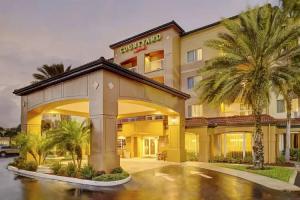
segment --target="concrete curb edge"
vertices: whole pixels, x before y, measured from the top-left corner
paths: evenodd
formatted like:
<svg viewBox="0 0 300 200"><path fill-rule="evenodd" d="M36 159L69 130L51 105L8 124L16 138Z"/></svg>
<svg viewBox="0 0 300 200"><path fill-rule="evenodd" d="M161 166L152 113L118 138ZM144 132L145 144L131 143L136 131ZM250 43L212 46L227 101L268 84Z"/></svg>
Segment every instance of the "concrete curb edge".
<svg viewBox="0 0 300 200"><path fill-rule="evenodd" d="M13 172L18 175L23 176L30 178L35 178L52 180L61 181L70 183L75 184L88 186L105 187L109 187L121 185L126 183L130 181L131 180L131 176L128 177L122 180L106 182L102 181L97 181L87 180L76 178L60 176L35 172L24 170L22 170L12 166L8 166L7 168L8 170Z"/></svg>

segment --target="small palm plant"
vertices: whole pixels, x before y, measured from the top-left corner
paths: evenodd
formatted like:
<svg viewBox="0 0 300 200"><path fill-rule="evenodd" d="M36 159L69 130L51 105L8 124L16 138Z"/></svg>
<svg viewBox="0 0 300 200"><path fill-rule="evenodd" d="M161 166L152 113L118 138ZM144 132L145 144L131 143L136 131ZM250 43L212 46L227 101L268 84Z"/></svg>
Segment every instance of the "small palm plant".
<svg viewBox="0 0 300 200"><path fill-rule="evenodd" d="M59 126L58 128L49 131L48 134L53 140L55 144L69 152L72 158L73 164L77 165L77 169L80 169L81 167L82 160L83 156L83 150L84 146L89 143L90 135L90 126L88 122L84 122L80 123L76 121L62 121Z"/></svg>
<svg viewBox="0 0 300 200"><path fill-rule="evenodd" d="M27 153L31 155L34 160L38 165L43 164L50 151L51 151L54 146L54 144L50 138L45 136L41 136L36 134L19 133L16 138L16 143L17 145L20 149L20 156L25 159L27 158Z"/></svg>
<svg viewBox="0 0 300 200"><path fill-rule="evenodd" d="M16 137L16 144L19 148L20 153L20 157L22 157L25 161L27 158L27 153L31 155L32 157L36 162L37 164L38 160L36 154L34 151L35 142L32 137L32 134L23 133L19 133Z"/></svg>
<svg viewBox="0 0 300 200"><path fill-rule="evenodd" d="M208 41L207 45L216 50L223 52L223 54L209 60L204 67L200 71L203 78L198 85L197 90L201 102L220 105L220 103L230 104L236 102L241 102L252 107L253 112L255 119L255 132L253 135L253 160L254 168L263 168L264 164L264 147L262 141L263 136L261 118L263 111L269 103L271 89L275 87L277 88L292 84L299 75L299 66L293 65L289 65L286 61L300 52L299 46L295 47L291 47L288 45L298 37L300 28L299 23L287 23L288 20L285 14L278 7L266 6L253 9L241 14L237 20L226 20L222 23L228 31L225 33L219 33L218 39Z"/></svg>

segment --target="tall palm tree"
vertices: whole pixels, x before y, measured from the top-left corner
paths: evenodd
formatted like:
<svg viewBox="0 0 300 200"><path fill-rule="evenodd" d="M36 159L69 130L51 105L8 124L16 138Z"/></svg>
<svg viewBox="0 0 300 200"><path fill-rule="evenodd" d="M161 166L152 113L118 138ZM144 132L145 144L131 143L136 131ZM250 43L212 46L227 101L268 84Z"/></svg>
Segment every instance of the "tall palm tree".
<svg viewBox="0 0 300 200"><path fill-rule="evenodd" d="M243 13L239 16L237 20L224 20L223 24L227 31L223 33L218 33L218 39L208 41L207 46L219 51L223 51L223 54L209 60L206 64L200 71L203 78L198 85L197 89L201 103L213 103L217 104L224 103L230 104L236 102L241 102L252 107L253 112L255 119L255 131L253 135L253 160L254 168L264 168L264 153L262 139L263 135L261 121L261 117L263 110L269 104L270 96L270 91L273 86L280 86L291 82L299 72L299 68L293 65L287 67L286 59L299 53L300 47L286 48L290 42L297 38L299 29L299 24L288 24L287 23L287 18L279 8L267 5L262 7L256 8ZM282 28L283 24L287 24L286 27Z"/></svg>
<svg viewBox="0 0 300 200"><path fill-rule="evenodd" d="M48 131L47 135L49 135L53 140L55 144L71 153L73 163L75 166L77 161L77 169L80 169L83 156L82 154L83 154L82 150L85 145L89 143L90 133L90 127L89 123L86 122L80 123L76 121L62 121L57 129L55 129ZM75 157L76 154L76 159Z"/></svg>
<svg viewBox="0 0 300 200"><path fill-rule="evenodd" d="M290 150L291 128L291 121L292 103L292 99L295 97L299 97L300 95L300 80L296 80L290 85L284 85L284 87L280 88L278 88L279 91L283 96L286 103L286 110L287 114L286 119L286 139L285 154L285 158L286 162L289 162L290 158ZM283 0L281 1L282 5L282 9L289 19L287 23L292 23L290 24L299 23L300 17L300 1L298 0ZM300 67L300 64L299 55L295 55L294 57L290 57L287 61L287 63L291 63ZM290 46L295 47L299 45L298 42L298 38L295 39L295 40L291 42ZM299 36L297 37L300 37L300 33Z"/></svg>
<svg viewBox="0 0 300 200"><path fill-rule="evenodd" d="M50 65L43 65L42 67L38 67L37 70L40 73L34 73L33 76L36 80L33 82L41 81L55 76L71 70L71 66L69 66L65 69L64 65L62 64L54 64Z"/></svg>

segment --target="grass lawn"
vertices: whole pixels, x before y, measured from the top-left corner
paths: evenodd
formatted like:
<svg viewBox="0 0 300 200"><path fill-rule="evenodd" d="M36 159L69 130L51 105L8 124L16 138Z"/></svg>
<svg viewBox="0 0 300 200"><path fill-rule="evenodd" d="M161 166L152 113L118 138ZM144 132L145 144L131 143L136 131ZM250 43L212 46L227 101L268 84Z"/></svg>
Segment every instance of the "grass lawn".
<svg viewBox="0 0 300 200"><path fill-rule="evenodd" d="M272 166L266 166L269 168L262 170L258 170L246 169L250 166L245 165L231 164L227 164L219 163L221 164L216 164L217 166L234 169L248 172L265 176L283 181L288 182L289 182L289 178L290 178L294 171L293 169L285 168L286 167Z"/></svg>

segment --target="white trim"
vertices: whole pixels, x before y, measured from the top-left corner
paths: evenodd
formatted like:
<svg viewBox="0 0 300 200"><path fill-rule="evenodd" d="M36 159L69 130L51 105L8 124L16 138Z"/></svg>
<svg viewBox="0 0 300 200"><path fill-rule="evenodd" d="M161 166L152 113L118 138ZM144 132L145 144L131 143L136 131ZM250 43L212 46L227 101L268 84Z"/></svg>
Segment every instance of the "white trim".
<svg viewBox="0 0 300 200"><path fill-rule="evenodd" d="M61 176L54 175L50 174L46 174L42 173L29 171L25 170L22 170L12 166L8 166L8 170L9 170L15 173L15 174L31 178L40 179L48 179L53 180L66 182L74 184L83 185L93 186L102 187L107 187L121 185L126 183L130 181L131 180L131 176L128 177L122 180L106 182L102 181L98 181L88 180L76 178Z"/></svg>

